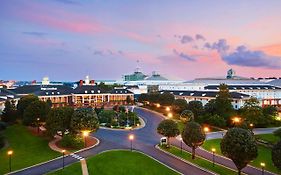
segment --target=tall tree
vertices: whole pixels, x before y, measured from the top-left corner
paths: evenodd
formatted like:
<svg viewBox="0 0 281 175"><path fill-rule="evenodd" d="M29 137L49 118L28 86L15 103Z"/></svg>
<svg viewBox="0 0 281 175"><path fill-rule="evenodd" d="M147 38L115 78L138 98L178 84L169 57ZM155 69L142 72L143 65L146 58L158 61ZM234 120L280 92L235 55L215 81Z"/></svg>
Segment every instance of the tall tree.
<svg viewBox="0 0 281 175"><path fill-rule="evenodd" d="M224 156L228 157L229 158L233 161L236 166L238 170L238 174L240 175L241 173L241 169L242 169L247 166L248 163L256 158L258 154L257 144L254 137L251 133L250 131L240 128L232 128L227 131L221 142L221 150Z"/></svg>
<svg viewBox="0 0 281 175"><path fill-rule="evenodd" d="M186 100L182 99L178 99L174 100L172 107L172 110L175 112L180 114L181 113L185 110L186 110L188 105Z"/></svg>
<svg viewBox="0 0 281 175"><path fill-rule="evenodd" d="M180 115L180 121L181 119L184 123L188 121L193 121L194 119L194 115L192 111L190 110L184 110Z"/></svg>
<svg viewBox="0 0 281 175"><path fill-rule="evenodd" d="M21 97L19 101L18 100L17 109L19 114L21 118L22 117L23 117L24 112L27 107L33 102L35 101L39 101L39 98L37 96L33 95L27 95L22 97Z"/></svg>
<svg viewBox="0 0 281 175"><path fill-rule="evenodd" d="M34 101L24 110L23 119L23 124L28 125L35 125L37 121L37 118L39 118L41 122L44 121L45 121L46 117L47 116L50 109L47 103L43 101Z"/></svg>
<svg viewBox="0 0 281 175"><path fill-rule="evenodd" d="M70 131L71 129L70 124L71 126L71 118L73 114L74 110L73 108L69 107L58 107L60 108L55 108L51 109L46 119L46 126L45 124L48 133L53 136L56 135L59 130L62 134L63 137L66 131Z"/></svg>
<svg viewBox="0 0 281 175"><path fill-rule="evenodd" d="M215 102L216 114L217 114L227 120L234 112L234 110L232 104L231 105L232 99L230 92L229 94L228 86L225 84L221 84L219 87L219 91L217 96L215 100Z"/></svg>
<svg viewBox="0 0 281 175"><path fill-rule="evenodd" d="M159 103L162 105L167 106L171 106L173 103L175 99L174 95L170 93L166 92L162 93L164 94L160 94Z"/></svg>
<svg viewBox="0 0 281 175"><path fill-rule="evenodd" d="M193 121L187 123L182 133L182 139L184 143L188 146L192 148L192 159L195 159L195 150L204 143L204 141L206 137L205 133L199 124Z"/></svg>
<svg viewBox="0 0 281 175"><path fill-rule="evenodd" d="M79 132L83 130L95 131L99 128L99 124L97 116L95 112L95 111L90 108L79 108L74 111L71 121L71 127L75 132Z"/></svg>
<svg viewBox="0 0 281 175"><path fill-rule="evenodd" d="M252 123L256 126L264 125L269 121L265 121L265 120L262 109L259 105L259 101L255 98L254 99L253 97L248 100L247 99L241 110L242 117L244 117L247 122Z"/></svg>
<svg viewBox="0 0 281 175"><path fill-rule="evenodd" d="M180 132L178 128L177 123L175 121L171 120L167 119L169 120L164 120L160 122L157 128L157 132L162 135L166 137L167 137L168 145L167 145L169 148L170 144L170 137L176 137Z"/></svg>
<svg viewBox="0 0 281 175"><path fill-rule="evenodd" d="M190 101L188 104L188 105L187 109L191 110L193 112L194 116L195 119L199 117L199 116L203 114L204 110L204 109L203 105L201 101Z"/></svg>
<svg viewBox="0 0 281 175"><path fill-rule="evenodd" d="M5 107L2 114L2 121L11 123L15 122L17 115L16 108L13 102L14 101L6 100L5 103Z"/></svg>
<svg viewBox="0 0 281 175"><path fill-rule="evenodd" d="M216 100L214 99L209 100L208 102L204 107L205 114L206 113L213 115L216 114Z"/></svg>

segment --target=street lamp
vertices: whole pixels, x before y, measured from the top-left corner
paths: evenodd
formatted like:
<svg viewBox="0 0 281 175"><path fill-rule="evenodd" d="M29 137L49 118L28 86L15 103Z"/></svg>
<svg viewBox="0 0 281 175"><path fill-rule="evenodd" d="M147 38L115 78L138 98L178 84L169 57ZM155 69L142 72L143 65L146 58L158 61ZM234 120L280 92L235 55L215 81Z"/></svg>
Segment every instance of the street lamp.
<svg viewBox="0 0 281 175"><path fill-rule="evenodd" d="M181 153L182 155L182 137L180 137L180 143Z"/></svg>
<svg viewBox="0 0 281 175"><path fill-rule="evenodd" d="M205 127L203 128L204 132L209 132L210 131L209 127Z"/></svg>
<svg viewBox="0 0 281 175"><path fill-rule="evenodd" d="M168 118L172 118L173 116L173 114L172 113L168 113Z"/></svg>
<svg viewBox="0 0 281 175"><path fill-rule="evenodd" d="M63 168L64 170L65 163L64 162L65 150L62 150L62 156L63 164Z"/></svg>
<svg viewBox="0 0 281 175"><path fill-rule="evenodd" d="M262 162L260 164L262 168L262 175L264 175L264 172L265 164L266 163Z"/></svg>
<svg viewBox="0 0 281 175"><path fill-rule="evenodd" d="M40 130L39 125L40 118L35 119L37 120L37 132L39 135Z"/></svg>
<svg viewBox="0 0 281 175"><path fill-rule="evenodd" d="M166 107L166 111L170 112L169 111L171 110L170 107Z"/></svg>
<svg viewBox="0 0 281 175"><path fill-rule="evenodd" d="M155 107L160 108L161 105L159 103L155 105L157 106Z"/></svg>
<svg viewBox="0 0 281 175"><path fill-rule="evenodd" d="M11 160L13 152L12 150L9 150L7 153L9 157L9 172L11 172Z"/></svg>
<svg viewBox="0 0 281 175"><path fill-rule="evenodd" d="M83 131L82 131L84 139L84 147L88 146L87 145L86 142L86 138L89 134L89 131L85 130Z"/></svg>
<svg viewBox="0 0 281 175"><path fill-rule="evenodd" d="M132 143L134 139L134 135L132 134L130 134L129 137L131 148L131 152L133 150L133 146Z"/></svg>
<svg viewBox="0 0 281 175"><path fill-rule="evenodd" d="M250 130L253 131L254 124L252 123L250 123L249 126L250 126Z"/></svg>
<svg viewBox="0 0 281 175"><path fill-rule="evenodd" d="M237 117L233 117L235 118L232 118L232 122L233 121L235 125L241 122L241 118Z"/></svg>
<svg viewBox="0 0 281 175"><path fill-rule="evenodd" d="M216 150L217 149L213 148L211 149L212 153L213 156L212 159L213 163L212 161L213 164L213 168L215 165L215 154Z"/></svg>

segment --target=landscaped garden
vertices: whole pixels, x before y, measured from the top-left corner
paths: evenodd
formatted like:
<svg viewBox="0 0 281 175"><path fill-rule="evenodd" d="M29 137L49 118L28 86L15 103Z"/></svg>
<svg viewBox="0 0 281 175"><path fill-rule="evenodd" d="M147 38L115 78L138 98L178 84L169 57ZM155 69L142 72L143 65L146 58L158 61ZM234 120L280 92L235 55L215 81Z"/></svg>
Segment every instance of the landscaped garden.
<svg viewBox="0 0 281 175"><path fill-rule="evenodd" d="M56 157L60 156L60 153L54 151L49 148L47 139L34 135L28 130L26 126L16 124L11 126L7 127L7 129L3 131L3 134L7 140L8 146L0 150L0 174L8 173L9 169L9 158L7 154L8 151L11 150L13 151L12 158L12 171L16 170L42 162L52 159Z"/></svg>
<svg viewBox="0 0 281 175"><path fill-rule="evenodd" d="M266 164L265 169L272 172L279 174L281 173L281 170L278 170L273 164L271 156L271 148L259 145L258 148L258 157L251 162L250 161L250 165L260 168L261 168L260 163L262 162ZM220 147L221 139L211 139L213 140L209 140L205 141L201 148L203 148L209 151L211 151L213 147L214 148L216 149L216 154L221 155L222 155ZM264 135L259 135L256 137L270 138L268 139L275 138L273 134L268 134Z"/></svg>
<svg viewBox="0 0 281 175"><path fill-rule="evenodd" d="M115 151L110 151L99 154L87 159L87 163L88 169L90 175L96 174L109 175L113 174L118 175L125 174L144 175L159 174L172 175L179 174L161 164L157 162L151 158L138 152L122 151ZM62 170L62 169L55 172L49 173L49 175L63 175L61 174L68 175L73 174L77 175L82 174L81 166L80 162L71 165Z"/></svg>

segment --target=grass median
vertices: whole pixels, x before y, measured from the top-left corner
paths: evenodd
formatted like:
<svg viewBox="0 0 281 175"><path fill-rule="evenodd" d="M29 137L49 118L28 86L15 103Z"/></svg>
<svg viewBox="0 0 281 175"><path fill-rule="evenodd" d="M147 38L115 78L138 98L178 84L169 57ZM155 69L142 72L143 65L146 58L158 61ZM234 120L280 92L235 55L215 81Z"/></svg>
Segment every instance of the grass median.
<svg viewBox="0 0 281 175"><path fill-rule="evenodd" d="M7 150L13 150L12 161L12 171L24 168L32 165L52 159L59 156L60 154L50 149L48 145L48 140L44 139L44 138L32 135L25 126L19 125L11 125L7 129L3 131L3 136L4 135L8 142L9 146L0 150L0 174L6 174L9 170L9 158L7 154Z"/></svg>
<svg viewBox="0 0 281 175"><path fill-rule="evenodd" d="M89 174L96 174L109 175L113 174L118 175L125 174L144 175L157 174L174 175L179 174L147 156L138 152L133 152L124 150L120 151L114 150L115 151L110 151L102 153L87 159L87 163ZM78 175L82 174L81 165L79 162L71 165L62 170L63 169L53 172L49 173L49 175Z"/></svg>
<svg viewBox="0 0 281 175"><path fill-rule="evenodd" d="M225 175L225 174L232 175L236 175L237 173L236 171L232 170L218 164L215 164L215 166L213 166L212 162L205 159L197 156L193 161L192 156L189 152L184 151L183 150L181 154L181 150L179 148L172 146L170 148L162 147L160 147L161 149L166 151L178 157L182 158L187 161L197 165L203 168L216 173L218 174Z"/></svg>
<svg viewBox="0 0 281 175"><path fill-rule="evenodd" d="M268 171L275 172L273 173L281 174L281 171L279 170L273 165L271 157L271 149L263 146L258 146L258 157L249 164L258 168L261 168L260 165L261 162L264 162L266 164L265 169ZM220 146L221 139L211 139L213 140L209 140L205 141L203 145L202 144L202 148L207 149L205 150L211 151L212 148L215 148L216 150L216 154L222 155L221 151Z"/></svg>

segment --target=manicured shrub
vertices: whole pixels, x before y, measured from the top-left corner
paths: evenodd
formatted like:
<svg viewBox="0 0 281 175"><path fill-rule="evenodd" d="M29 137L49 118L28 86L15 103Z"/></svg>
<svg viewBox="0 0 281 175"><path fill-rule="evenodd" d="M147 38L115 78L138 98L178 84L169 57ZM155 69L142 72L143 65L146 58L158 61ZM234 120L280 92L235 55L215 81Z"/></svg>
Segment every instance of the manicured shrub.
<svg viewBox="0 0 281 175"><path fill-rule="evenodd" d="M82 138L76 135L68 134L70 135L65 135L60 142L60 146L67 148L71 148L76 149L82 148L84 144L84 142Z"/></svg>

